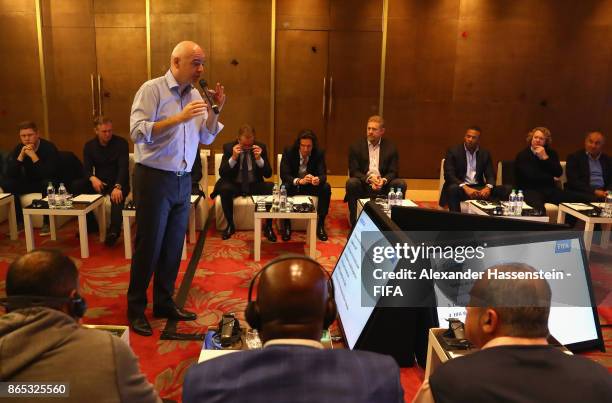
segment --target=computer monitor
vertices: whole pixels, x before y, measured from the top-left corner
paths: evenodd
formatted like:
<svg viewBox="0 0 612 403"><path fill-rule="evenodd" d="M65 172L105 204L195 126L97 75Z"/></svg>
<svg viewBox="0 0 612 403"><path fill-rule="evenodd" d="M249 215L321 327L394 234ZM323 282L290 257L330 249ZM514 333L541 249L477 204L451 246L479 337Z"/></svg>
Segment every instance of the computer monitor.
<svg viewBox="0 0 612 403"><path fill-rule="evenodd" d="M547 280L551 288L551 305L548 323L550 334L563 345L573 351L578 351L598 348L605 352L599 320L593 296L591 281L581 233L573 231L553 232L541 233L521 233L520 239L510 237L497 243L488 242L485 252L485 260L482 265L486 267L507 263L523 263L546 272L562 272L565 278L572 280L556 281ZM440 326L445 327L449 318L455 318L465 322L466 308L440 301L437 311L437 319Z"/></svg>
<svg viewBox="0 0 612 403"><path fill-rule="evenodd" d="M429 308L394 308L377 306L378 299L370 300L368 304L362 304L363 283L361 278L362 262L362 232L367 231L386 233L381 242L391 244L397 242L393 235L402 235L399 229L375 203L367 203L361 213L337 262L332 274L340 327L348 348L372 351L392 356L400 366L412 366L416 359L420 365L425 366L427 342L427 329L433 326L435 319ZM392 261L383 263L393 265ZM364 263L369 263L366 258Z"/></svg>
<svg viewBox="0 0 612 403"><path fill-rule="evenodd" d="M365 208L360 215L339 258L332 274L332 279L334 283L335 297L342 329L348 348L352 349L358 346L358 341L371 316L377 301L373 301L372 306L363 306L361 298L362 297L361 264L362 249L361 236L364 231L379 232L389 231L390 229L385 220L381 220L374 210L370 208Z"/></svg>
<svg viewBox="0 0 612 403"><path fill-rule="evenodd" d="M393 207L391 217L396 225L415 239L419 237L421 231L494 231L499 233L506 231L520 231L518 237L507 236L501 244L490 243L485 254L498 260L487 264L516 262L528 264L538 270L555 267L577 274L572 281L582 280L571 292L577 292L580 300L589 302L578 306L552 306L549 319L549 328L552 335L560 342L573 351L597 348L604 350L604 345L593 295L589 268L585 253L581 233L568 231L569 226L563 225L521 220L410 207ZM438 325L443 327L447 325L446 318L458 318L464 322L466 311L464 306L438 306L436 314ZM555 253L555 248L560 242L571 245L568 252L561 254ZM553 301L562 299L558 294L562 291L553 289ZM537 237L537 233L544 231L537 240L520 238L526 236Z"/></svg>

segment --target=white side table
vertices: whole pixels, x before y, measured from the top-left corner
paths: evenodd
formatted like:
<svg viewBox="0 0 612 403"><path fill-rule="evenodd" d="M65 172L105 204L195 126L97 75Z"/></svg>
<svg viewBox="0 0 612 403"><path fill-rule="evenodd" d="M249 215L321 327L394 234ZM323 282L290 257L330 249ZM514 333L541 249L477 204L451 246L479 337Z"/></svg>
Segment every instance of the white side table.
<svg viewBox="0 0 612 403"><path fill-rule="evenodd" d="M587 256L590 254L592 243L593 232L595 224L602 224L601 245L602 248L607 248L608 246L610 235L610 230L612 226L612 217L592 217L570 207L564 203L559 205L557 222L562 224L565 223L567 213L585 222L584 242Z"/></svg>
<svg viewBox="0 0 612 403"><path fill-rule="evenodd" d="M301 219L308 220L306 238L308 245L308 256L315 259L316 249L316 225L317 215L316 211L307 213L285 212L259 212L255 211L254 216L254 261L260 261L261 245L261 235L262 231L261 227L263 219Z"/></svg>
<svg viewBox="0 0 612 403"><path fill-rule="evenodd" d="M18 238L16 217L15 202L14 195L10 194L6 194L0 193L0 207L7 205L8 209L9 232L11 240L17 240Z"/></svg>
<svg viewBox="0 0 612 403"><path fill-rule="evenodd" d="M86 218L87 213L95 209L98 209L100 219L99 228L100 242L104 241L106 234L106 216L103 201L104 203L104 199L100 194L96 199L90 202L80 203L82 202L73 202L72 208L66 209L44 209L27 207L23 209L25 237L26 237L26 248L28 252L34 249L34 240L31 216L36 215L49 215L49 221L51 233L51 240L57 240L55 216L76 216L78 220L81 258L89 258L88 237Z"/></svg>

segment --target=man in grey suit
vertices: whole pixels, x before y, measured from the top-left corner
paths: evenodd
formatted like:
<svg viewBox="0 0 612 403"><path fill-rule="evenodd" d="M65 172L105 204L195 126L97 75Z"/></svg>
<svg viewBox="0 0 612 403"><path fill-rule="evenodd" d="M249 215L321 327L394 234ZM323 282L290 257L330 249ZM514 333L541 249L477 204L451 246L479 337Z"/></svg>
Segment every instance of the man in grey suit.
<svg viewBox="0 0 612 403"><path fill-rule="evenodd" d="M398 366L391 357L370 352L341 349L334 350L324 349L320 341L322 333L336 318L336 309L332 284L328 274L316 261L302 256L296 257L290 256L277 259L266 266L252 279L249 291L249 300L245 316L251 327L258 329L263 343L262 349L243 351L222 356L192 367L186 375L183 390L184 402L307 402L403 402L403 390L400 382ZM257 300L251 302L251 294L258 277Z"/></svg>

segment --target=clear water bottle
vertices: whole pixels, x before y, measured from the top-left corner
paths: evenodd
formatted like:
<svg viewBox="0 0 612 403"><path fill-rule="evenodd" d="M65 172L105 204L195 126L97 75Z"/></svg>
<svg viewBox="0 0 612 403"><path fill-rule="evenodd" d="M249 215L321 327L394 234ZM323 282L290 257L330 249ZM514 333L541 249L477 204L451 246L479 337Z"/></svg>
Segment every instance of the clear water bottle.
<svg viewBox="0 0 612 403"><path fill-rule="evenodd" d="M605 201L604 209L603 214L604 217L612 217L612 191L608 191Z"/></svg>
<svg viewBox="0 0 612 403"><path fill-rule="evenodd" d="M48 205L50 209L52 209L56 208L56 200L55 189L52 182L48 183L47 191Z"/></svg>
<svg viewBox="0 0 612 403"><path fill-rule="evenodd" d="M524 195L522 191L523 190L519 190L517 195L516 200L515 215L520 216L522 215L523 205L524 199Z"/></svg>
<svg viewBox="0 0 612 403"><path fill-rule="evenodd" d="M61 209L65 208L65 201L67 197L67 190L64 184L65 183L60 183L56 197L56 207Z"/></svg>
<svg viewBox="0 0 612 403"><path fill-rule="evenodd" d="M388 208L391 209L391 207L395 205L396 198L396 194L394 188L391 188L388 194Z"/></svg>
<svg viewBox="0 0 612 403"><path fill-rule="evenodd" d="M271 212L278 212L279 210L279 198L280 194L279 187L277 184L275 184L273 190L273 200Z"/></svg>
<svg viewBox="0 0 612 403"><path fill-rule="evenodd" d="M286 212L287 208L287 192L286 188L283 184L280 189L279 202L279 210L282 212Z"/></svg>
<svg viewBox="0 0 612 403"><path fill-rule="evenodd" d="M517 190L513 189L509 197L508 210L508 215L512 216L516 215L516 202L517 196L516 191Z"/></svg>
<svg viewBox="0 0 612 403"><path fill-rule="evenodd" d="M400 206L402 205L402 201L404 198L403 192L402 192L401 188L398 187L396 192L395 193L395 205Z"/></svg>

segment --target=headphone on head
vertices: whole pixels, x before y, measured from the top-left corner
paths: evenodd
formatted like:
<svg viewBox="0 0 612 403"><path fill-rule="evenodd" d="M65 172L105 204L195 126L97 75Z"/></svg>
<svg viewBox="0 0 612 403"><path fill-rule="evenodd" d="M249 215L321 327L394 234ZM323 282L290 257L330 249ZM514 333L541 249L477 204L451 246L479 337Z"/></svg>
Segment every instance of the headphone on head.
<svg viewBox="0 0 612 403"><path fill-rule="evenodd" d="M310 257L298 255L287 255L273 260L264 266L253 278L250 283L248 293L248 302L245 311L245 319L250 326L255 329L260 330L261 324L261 318L259 305L257 300L252 300L252 293L256 280L267 270L278 263L289 260L301 260L314 263L327 277L327 283L328 297L326 303L323 325L323 329L327 329L334 321L337 315L337 309L334 296L334 287L332 279L328 272L322 267L320 263Z"/></svg>
<svg viewBox="0 0 612 403"><path fill-rule="evenodd" d="M77 318L82 318L87 310L87 303L78 293L73 297L58 297L36 296L31 296L19 295L0 299L0 304L8 311L33 307L42 307L57 308L64 304L68 304L70 316L71 315Z"/></svg>

